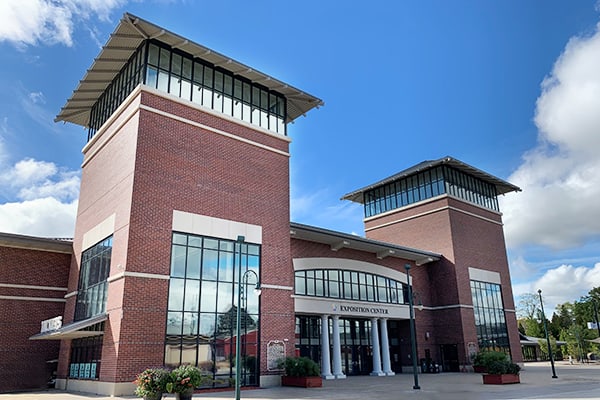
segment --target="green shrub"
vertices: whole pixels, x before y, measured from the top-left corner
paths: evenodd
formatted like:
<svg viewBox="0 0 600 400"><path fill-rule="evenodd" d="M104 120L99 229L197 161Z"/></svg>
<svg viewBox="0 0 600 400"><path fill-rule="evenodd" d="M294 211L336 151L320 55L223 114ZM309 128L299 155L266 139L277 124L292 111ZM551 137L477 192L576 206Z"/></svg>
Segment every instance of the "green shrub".
<svg viewBox="0 0 600 400"><path fill-rule="evenodd" d="M513 374L517 375L521 369L519 365L511 362L507 360L501 361L494 361L489 364L487 370L489 374Z"/></svg>
<svg viewBox="0 0 600 400"><path fill-rule="evenodd" d="M288 376L297 377L320 376L320 369L319 365L312 360L306 357L287 357L281 362L281 366L285 371L285 375Z"/></svg>
<svg viewBox="0 0 600 400"><path fill-rule="evenodd" d="M493 351L483 351L478 353L473 360L473 366L480 367L489 368L490 364L499 361L508 361L508 357L505 353Z"/></svg>
<svg viewBox="0 0 600 400"><path fill-rule="evenodd" d="M166 390L166 386L169 376L169 371L162 368L149 368L138 374L134 382L136 385L135 394L140 397L152 396L158 393L162 393Z"/></svg>

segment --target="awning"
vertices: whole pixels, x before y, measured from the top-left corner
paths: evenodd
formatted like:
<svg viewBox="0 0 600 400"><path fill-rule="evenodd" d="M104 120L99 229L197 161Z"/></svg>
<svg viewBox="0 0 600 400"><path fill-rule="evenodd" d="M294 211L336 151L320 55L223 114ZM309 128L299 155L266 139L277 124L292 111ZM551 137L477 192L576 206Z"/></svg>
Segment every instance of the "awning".
<svg viewBox="0 0 600 400"><path fill-rule="evenodd" d="M90 318L65 325L58 329L37 334L30 337L29 340L52 340L73 339L103 335L105 331L91 330L83 330L96 324L107 320L108 316L107 314L101 314Z"/></svg>

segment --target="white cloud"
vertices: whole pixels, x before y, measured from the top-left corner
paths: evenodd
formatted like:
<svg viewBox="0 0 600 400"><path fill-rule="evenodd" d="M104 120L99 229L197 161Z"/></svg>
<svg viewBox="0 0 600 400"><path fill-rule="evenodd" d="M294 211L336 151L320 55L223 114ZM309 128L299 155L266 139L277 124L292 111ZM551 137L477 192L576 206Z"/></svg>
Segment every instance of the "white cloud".
<svg viewBox="0 0 600 400"><path fill-rule="evenodd" d="M573 302L588 294L591 289L600 286L600 263L596 263L592 268L583 266L563 265L553 269L548 270L537 280L530 282L513 285L513 295L518 301L518 297L526 293L536 293L541 288L548 317L550 317L557 304L563 304L567 302Z"/></svg>
<svg viewBox="0 0 600 400"><path fill-rule="evenodd" d="M80 183L79 172L60 168L53 163L31 159L24 159L7 168L0 165L0 190L8 200L0 206L0 231L5 232L40 236L63 237L73 237L77 206L77 201Z"/></svg>
<svg viewBox="0 0 600 400"><path fill-rule="evenodd" d="M20 47L42 43L47 44L61 43L70 46L74 43L72 37L74 22L78 20L88 21L93 15L97 16L102 20L107 20L112 10L123 4L124 0L1 0L0 5L0 41L8 41Z"/></svg>
<svg viewBox="0 0 600 400"><path fill-rule="evenodd" d="M524 155L522 164L508 180L521 187L524 192L502 199L507 244L510 249L532 244L561 249L580 245L592 239L600 237L600 149L600 67L600 23L592 36L572 38L556 62L550 75L543 80L541 87L542 91L536 106L535 122L539 132L538 145Z"/></svg>
<svg viewBox="0 0 600 400"><path fill-rule="evenodd" d="M19 202L0 204L0 230L5 232L47 237L73 237L77 207L77 199L66 203L50 197L36 199Z"/></svg>

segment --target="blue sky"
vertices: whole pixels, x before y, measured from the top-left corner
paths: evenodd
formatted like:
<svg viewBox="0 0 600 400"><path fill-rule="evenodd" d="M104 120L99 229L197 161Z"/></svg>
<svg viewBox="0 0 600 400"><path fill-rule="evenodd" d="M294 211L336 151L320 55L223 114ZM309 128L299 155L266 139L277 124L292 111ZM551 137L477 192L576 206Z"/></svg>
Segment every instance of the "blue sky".
<svg viewBox="0 0 600 400"><path fill-rule="evenodd" d="M542 289L551 308L558 303L575 300L600 284L600 64L600 5L596 0L420 1L246 1L2 0L0 10L0 231L43 236L72 236L79 185L79 169L87 133L79 126L52 122L126 10L324 99L325 106L298 119L287 131L293 140L291 148L292 221L363 235L361 206L338 200L342 195L424 160L452 156L520 186L524 192L505 195L501 201L515 295Z"/></svg>

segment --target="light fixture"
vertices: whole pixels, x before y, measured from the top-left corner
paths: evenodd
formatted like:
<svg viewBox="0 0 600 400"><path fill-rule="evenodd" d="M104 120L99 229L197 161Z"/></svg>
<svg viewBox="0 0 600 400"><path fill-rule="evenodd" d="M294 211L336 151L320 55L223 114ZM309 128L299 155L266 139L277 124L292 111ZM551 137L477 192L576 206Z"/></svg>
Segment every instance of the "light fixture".
<svg viewBox="0 0 600 400"><path fill-rule="evenodd" d="M410 319L409 317L410 327L411 344L412 354L413 372L414 382L413 389L417 390L421 389L420 388L418 380L417 359L416 341L415 326L415 321L413 299L412 286L410 276L411 264L405 264L405 268L407 276L408 296L409 303L409 307Z"/></svg>
<svg viewBox="0 0 600 400"><path fill-rule="evenodd" d="M555 373L555 368L552 350L548 332L546 319L543 304L542 294L542 290L540 289L539 288L538 292L540 300L541 309L543 322L548 349L548 352L551 364L552 374L552 378L557 378L556 371Z"/></svg>
<svg viewBox="0 0 600 400"><path fill-rule="evenodd" d="M236 340L235 363L235 400L240 400L241 394L240 388L241 386L241 312L244 289L247 283L248 274L254 275L257 281L255 286L254 291L258 296L261 294L261 287L258 274L253 270L248 270L242 274L241 256L242 250L242 245L245 240L245 236L237 236L236 245L239 245L239 258L237 274L237 284L238 288L237 299L236 326ZM235 271L236 254L234 246L234 269ZM244 286L241 282L245 282Z"/></svg>

